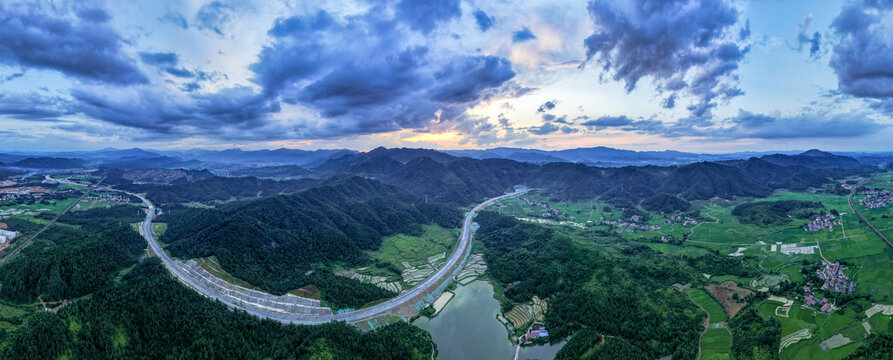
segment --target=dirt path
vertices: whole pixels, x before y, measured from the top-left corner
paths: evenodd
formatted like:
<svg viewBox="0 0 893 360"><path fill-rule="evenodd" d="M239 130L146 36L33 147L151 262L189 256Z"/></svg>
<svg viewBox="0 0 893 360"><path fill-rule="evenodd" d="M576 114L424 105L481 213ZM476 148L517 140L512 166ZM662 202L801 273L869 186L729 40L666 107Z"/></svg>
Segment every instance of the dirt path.
<svg viewBox="0 0 893 360"><path fill-rule="evenodd" d="M695 226L691 228L689 233L685 235L685 239L684 239L687 243L691 237L694 233L695 229L707 222L700 222L695 225ZM719 219L712 215L712 212L708 212L710 213L705 213L704 215L713 219L715 224L716 223L720 223Z"/></svg>
<svg viewBox="0 0 893 360"><path fill-rule="evenodd" d="M695 304L699 308L707 315L704 321L704 329L699 336L698 350L698 354L696 360L700 360L702 353L702 340L704 335L709 328L710 322L710 316L708 312L696 302L691 298L690 293L686 292L686 294L691 302Z"/></svg>
<svg viewBox="0 0 893 360"><path fill-rule="evenodd" d="M700 360L702 355L702 341L703 337L709 329L711 324L709 312L705 309L699 304L692 299L689 292L685 291L686 294L691 302L695 304L699 308L707 315L704 322L704 329L701 333L699 337L698 348L698 355L696 360ZM727 329L725 330L730 332L730 352L731 350L731 332L725 324L724 322L719 323L719 328Z"/></svg>

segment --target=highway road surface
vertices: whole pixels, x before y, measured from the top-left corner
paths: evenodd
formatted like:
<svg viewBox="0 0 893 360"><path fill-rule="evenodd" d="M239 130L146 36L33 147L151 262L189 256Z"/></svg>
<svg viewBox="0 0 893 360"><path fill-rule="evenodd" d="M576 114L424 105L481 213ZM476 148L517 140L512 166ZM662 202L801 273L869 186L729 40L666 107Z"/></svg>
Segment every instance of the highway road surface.
<svg viewBox="0 0 893 360"><path fill-rule="evenodd" d="M353 322L374 317L383 314L390 314L397 308L403 306L412 306L418 299L432 290L448 279L450 273L471 248L472 228L473 219L478 211L498 201L525 193L526 190L491 198L485 201L469 211L464 220L460 241L445 264L433 275L421 283L396 297L370 307L338 314L318 315L300 314L279 312L260 308L245 304L238 303L205 286L186 274L161 248L152 234L152 222L155 212L155 206L143 196L131 194L140 198L148 208L145 221L140 224L141 230L151 249L161 260L167 269L182 282L209 298L216 299L233 308L243 310L258 317L270 319L285 323L304 324L318 324L336 321Z"/></svg>

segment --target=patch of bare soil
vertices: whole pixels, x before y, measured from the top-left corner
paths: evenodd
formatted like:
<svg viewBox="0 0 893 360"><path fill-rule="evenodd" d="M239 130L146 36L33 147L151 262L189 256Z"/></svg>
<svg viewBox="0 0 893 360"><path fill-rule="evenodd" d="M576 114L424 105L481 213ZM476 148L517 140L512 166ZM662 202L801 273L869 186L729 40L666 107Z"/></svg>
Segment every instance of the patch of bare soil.
<svg viewBox="0 0 893 360"><path fill-rule="evenodd" d="M320 294L318 289L314 285L310 285L295 290L290 292L291 294L307 298L316 299L320 299Z"/></svg>
<svg viewBox="0 0 893 360"><path fill-rule="evenodd" d="M740 309L742 309L746 304L744 298L749 295L754 293L750 290L741 288L733 280L729 280L718 285L712 284L707 286L706 288L715 299L719 300L721 304L727 312L730 318L734 317Z"/></svg>

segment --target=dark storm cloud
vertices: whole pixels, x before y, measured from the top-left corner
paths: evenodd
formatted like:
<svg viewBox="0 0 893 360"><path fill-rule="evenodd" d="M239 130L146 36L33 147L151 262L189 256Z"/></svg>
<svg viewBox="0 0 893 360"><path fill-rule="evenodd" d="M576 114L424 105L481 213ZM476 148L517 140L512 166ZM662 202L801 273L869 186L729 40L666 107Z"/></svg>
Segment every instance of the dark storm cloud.
<svg viewBox="0 0 893 360"><path fill-rule="evenodd" d="M421 32L423 34L428 34L441 24L450 21L454 18L461 16L460 0L402 0L397 4L396 9L397 18L401 21L409 25L411 29Z"/></svg>
<svg viewBox="0 0 893 360"><path fill-rule="evenodd" d="M724 100L742 94L738 88L735 73L741 60L748 51L748 46L736 43L749 33L746 25L738 31L737 38L732 32L739 21L739 11L726 1L700 0L676 0L657 2L645 0L637 0L629 2L609 1L591 1L587 9L597 30L584 41L588 59L597 62L615 81L624 81L627 92L634 90L642 78L650 76L656 85L657 90L670 96L664 102L665 107L674 107L675 95L683 91L694 98L694 103L687 107L694 117L708 118L716 100Z"/></svg>
<svg viewBox="0 0 893 360"><path fill-rule="evenodd" d="M811 14L804 18L802 23L798 26L798 32L797 43L798 41L797 51L803 51L804 47L808 48L811 58L816 58L820 55L821 45L821 34L817 31L810 35L809 32L813 18Z"/></svg>
<svg viewBox="0 0 893 360"><path fill-rule="evenodd" d="M561 132L565 134L569 134L576 133L580 131L579 129L568 126L562 126L560 130Z"/></svg>
<svg viewBox="0 0 893 360"><path fill-rule="evenodd" d="M485 12L480 9L476 9L473 13L476 23L481 31L485 32L492 28L494 24L495 18L487 15Z"/></svg>
<svg viewBox="0 0 893 360"><path fill-rule="evenodd" d="M551 134L556 132L560 129L559 126L551 123L547 123L541 126L534 126L527 129L528 132L535 135L546 135Z"/></svg>
<svg viewBox="0 0 893 360"><path fill-rule="evenodd" d="M551 110L556 107L558 101L554 100L550 100L552 101L547 101L538 107L537 112L547 112Z"/></svg>
<svg viewBox="0 0 893 360"><path fill-rule="evenodd" d="M166 68L165 71L166 72L174 76L181 78L191 78L195 77L195 74L191 71L187 69L183 68L175 67L169 67L171 68Z"/></svg>
<svg viewBox="0 0 893 360"><path fill-rule="evenodd" d="M716 131L716 135L735 138L787 139L792 138L846 138L857 137L872 134L886 127L868 117L863 113L845 113L841 114L807 113L789 116L777 116L762 114L756 114L739 109L739 114L726 120L734 126Z"/></svg>
<svg viewBox="0 0 893 360"><path fill-rule="evenodd" d="M619 116L604 116L593 120L589 120L585 122L581 123L581 125L595 127L613 127L626 126L632 124L633 120L624 115Z"/></svg>
<svg viewBox="0 0 893 360"><path fill-rule="evenodd" d="M428 46L437 44L431 39L419 39L419 33L434 33L434 29L421 24L441 24L458 15L448 10L450 3L436 3L442 17L424 22L417 17L434 16L424 10L432 10L430 3L404 2L402 10L376 7L363 14L337 18L325 11L277 19L268 31L269 41L250 68L260 91L247 87L227 88L211 94L201 93L202 81L213 81L214 75L181 66L175 53L143 53L140 60L176 77L195 80L181 82L174 78L164 80L183 91L173 95L165 88L148 86L107 93L100 87L81 87L72 92L78 113L123 127L136 129L149 136L183 137L202 136L223 139L250 139L325 138L386 132L402 129L464 129L482 138L495 129L477 124L465 114L465 110L488 98L530 91L513 83L514 72L509 61L499 57L449 53L433 56ZM199 13L216 14L226 5L212 5ZM283 115L283 107L298 111ZM222 18L208 15L206 20ZM200 26L211 28L210 22Z"/></svg>
<svg viewBox="0 0 893 360"><path fill-rule="evenodd" d="M42 9L33 4L21 4L8 6L0 5L0 63L25 67L56 70L73 77L100 82L125 85L144 83L148 81L146 77L135 65L133 60L123 53L121 46L123 40L113 29L98 19L95 11L87 13L88 20L81 18L73 20L63 14L56 14L50 9Z"/></svg>
<svg viewBox="0 0 893 360"><path fill-rule="evenodd" d="M167 52L158 52L154 53L144 52L140 52L139 55L142 62L146 64L160 66L174 66L178 64L178 57L175 53Z"/></svg>
<svg viewBox="0 0 893 360"><path fill-rule="evenodd" d="M198 73L200 80L209 80L206 74L200 71L193 71L179 66L179 58L177 54L170 52L157 52L153 53L147 52L140 52L139 55L142 62L146 64L156 66L168 74L175 76L175 77L187 79L197 77L196 73Z"/></svg>
<svg viewBox="0 0 893 360"><path fill-rule="evenodd" d="M469 103L485 97L487 91L498 87L515 76L509 61L500 57L490 56L473 56L457 59L451 62L435 74L434 78L437 84L430 93L432 100L449 103Z"/></svg>
<svg viewBox="0 0 893 360"><path fill-rule="evenodd" d="M893 66L893 47L887 39L891 30L884 19L893 7L893 1L875 1L868 0L861 2L851 2L845 5L838 16L832 22L832 28L837 41L832 50L830 65L837 75L839 91L845 94L876 101L871 106L888 114L893 114Z"/></svg>
<svg viewBox="0 0 893 360"><path fill-rule="evenodd" d="M22 120L35 121L47 121L52 122L59 121L59 117L71 114L70 110L68 110L68 101L58 97L47 96L34 93L20 94L22 93L0 93L0 117Z"/></svg>
<svg viewBox="0 0 893 360"><path fill-rule="evenodd" d="M269 122L265 115L280 111L279 104L266 98L246 87L226 88L216 93L194 95L181 99L171 99L166 93L147 88L131 89L113 94L104 94L100 92L77 89L71 92L77 102L74 107L76 111L92 118L125 127L147 130L151 133L169 136L214 136L232 138L244 138L270 136L259 132L247 131L261 128Z"/></svg>
<svg viewBox="0 0 893 360"><path fill-rule="evenodd" d="M746 138L767 139L816 138L852 138L871 134L884 129L886 125L881 124L871 118L864 113L848 113L832 114L806 109L801 114L787 115L757 114L739 109L738 115L724 119L722 127L702 127L694 126L684 118L674 123L665 123L654 118L635 120L625 116L611 117L604 117L582 123L582 125L604 129L612 128L630 132L668 137L683 137L688 136L718 139L742 139Z"/></svg>
<svg viewBox="0 0 893 360"><path fill-rule="evenodd" d="M513 33L512 40L514 43L518 43L536 39L536 37L529 28L525 27L520 30Z"/></svg>
<svg viewBox="0 0 893 360"><path fill-rule="evenodd" d="M14 73L7 76L2 79L4 80L0 81L0 83L1 83L19 78L24 76L24 73L22 72L17 72L19 73Z"/></svg>
<svg viewBox="0 0 893 360"><path fill-rule="evenodd" d="M329 125L309 131L315 136L325 137L383 132L406 128L418 129L429 125L431 121L461 121L464 110L484 99L509 91L519 90L510 86L514 74L507 59L491 56L431 55L427 45L413 44L405 40L413 37L400 22L406 22L406 14L393 19L381 18L384 9L374 8L367 13L337 21L325 11L277 20L269 32L274 41L261 51L258 62L250 66L256 75L255 80L263 89L265 96L291 104L309 107L330 121L320 123ZM425 33L432 30L414 29ZM414 3L400 3L404 7Z"/></svg>
<svg viewBox="0 0 893 360"><path fill-rule="evenodd" d="M86 21L97 23L103 23L109 21L111 18L107 12L102 9L98 8L88 8L86 9L82 9L77 11L77 16L82 19Z"/></svg>

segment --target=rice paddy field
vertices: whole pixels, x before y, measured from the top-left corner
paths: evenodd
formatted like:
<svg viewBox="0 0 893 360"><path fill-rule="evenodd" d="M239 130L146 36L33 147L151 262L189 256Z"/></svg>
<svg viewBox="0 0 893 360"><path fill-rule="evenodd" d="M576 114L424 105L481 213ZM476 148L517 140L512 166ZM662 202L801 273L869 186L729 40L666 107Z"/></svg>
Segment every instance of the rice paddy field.
<svg viewBox="0 0 893 360"><path fill-rule="evenodd" d="M803 329L809 329L811 333L810 337L785 347L781 352L781 358L788 359L840 359L856 349L861 343L866 333L860 319L864 317L864 313L858 313L850 307L846 307L832 314L817 313L813 310L795 304L790 310L787 317L776 315L775 310L782 303L771 301L765 301L759 306L760 314L765 318L775 318L782 324L782 338ZM849 340L848 344L824 351L820 345L824 340L837 336L828 343L833 343L840 338L837 333ZM855 300L865 305L869 303L864 300Z"/></svg>
<svg viewBox="0 0 893 360"><path fill-rule="evenodd" d="M717 200L693 202L693 208L700 210L702 218L711 220L696 225L666 224L668 216L647 211L650 218L647 223L660 226L661 230L651 231L620 232L619 236L632 240L641 240L643 244L664 253L696 256L714 250L722 254L741 253L750 257L764 272L763 277L743 278L722 274L710 274L709 282L716 284L731 280L751 289L768 288L788 279L797 283L805 278L801 271L804 266L819 263L822 259L844 262L848 268L845 272L856 282L857 306L844 306L831 314L819 313L803 306L802 296L788 298L795 300L789 311L775 312L782 303L771 301L756 303L763 318L776 318L782 325L782 337L790 335L791 343L779 353L781 359L841 359L862 345L867 334L862 322L866 321L874 333L892 333L891 316L878 313L867 320L858 307L870 307L870 303L893 304L893 250L862 221L850 208L847 195L837 195L814 189L809 191L778 191L766 198L756 199ZM836 210L840 215L832 230L806 232L803 227L810 220L793 218L784 225L766 227L743 223L731 213L735 206L745 203L783 200L821 202L826 211ZM556 202L533 192L528 198L533 201L542 202L575 218L571 221L585 225L583 229L555 223L549 225L580 238L579 242L585 243L592 231L607 230L608 226L597 224L598 219L622 220L622 211L600 201ZM702 339L702 359L729 359L730 333L725 329L715 327L718 322L727 320L727 316L718 302L702 289L689 290L690 297L711 315L710 327ZM857 201L865 196L856 194L853 201L859 210L886 236L893 237L893 204L873 210L860 205ZM526 205L522 199L512 199L499 210L502 214L519 217L536 217L546 211L543 207ZM878 174L862 183L867 187L893 190L893 174ZM802 247L819 245L812 254L785 254L771 247L780 243ZM663 234L683 238L688 234L688 241L680 245L652 242ZM809 337L798 341L805 333L809 330Z"/></svg>
<svg viewBox="0 0 893 360"><path fill-rule="evenodd" d="M709 313L711 326L716 323L727 321L727 316L720 304L705 291L701 289L693 289L689 291L689 295L693 302L694 302Z"/></svg>
<svg viewBox="0 0 893 360"><path fill-rule="evenodd" d="M712 327L706 331L701 339L701 346L702 354L701 359L706 360L721 360L730 359L731 333L725 328L720 328Z"/></svg>
<svg viewBox="0 0 893 360"><path fill-rule="evenodd" d="M383 239L381 247L377 250L369 253L372 258L397 265L404 261L406 261L415 266L423 266L429 257L445 253L449 255L458 240L460 230L444 228L436 225L423 225L424 233L420 236L414 236L399 234L389 236Z"/></svg>

